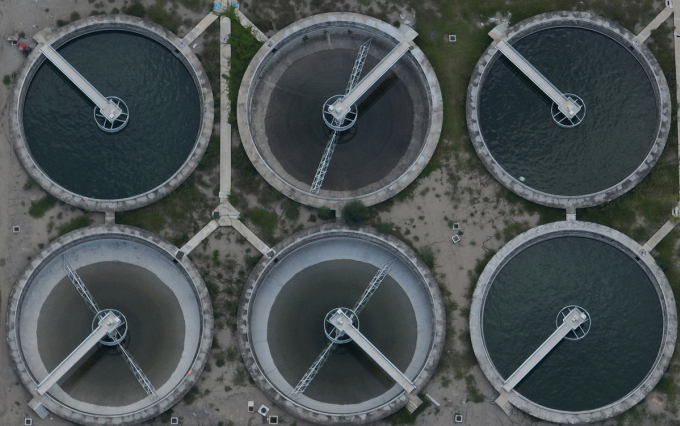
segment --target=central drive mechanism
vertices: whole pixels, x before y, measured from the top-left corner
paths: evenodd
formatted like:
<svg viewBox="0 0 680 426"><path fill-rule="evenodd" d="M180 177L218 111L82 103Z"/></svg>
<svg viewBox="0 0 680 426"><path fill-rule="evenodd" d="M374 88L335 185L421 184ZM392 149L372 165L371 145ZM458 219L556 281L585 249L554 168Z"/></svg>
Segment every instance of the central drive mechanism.
<svg viewBox="0 0 680 426"><path fill-rule="evenodd" d="M343 344L352 341L351 337L346 336L344 332L337 329L329 320L337 313L338 309L336 308L327 313L324 320L324 330L326 335L331 342L338 344ZM354 311L348 308L339 308L347 317L351 319L352 325L359 330L359 321L358 317Z"/></svg>
<svg viewBox="0 0 680 426"><path fill-rule="evenodd" d="M117 329L103 337L99 342L100 343L107 346L114 346L122 342L125 338L127 334L127 322L125 316L120 311L113 309L103 309L97 313L93 319L92 328L94 330L98 327L101 320L110 312L116 315L121 321L121 325Z"/></svg>

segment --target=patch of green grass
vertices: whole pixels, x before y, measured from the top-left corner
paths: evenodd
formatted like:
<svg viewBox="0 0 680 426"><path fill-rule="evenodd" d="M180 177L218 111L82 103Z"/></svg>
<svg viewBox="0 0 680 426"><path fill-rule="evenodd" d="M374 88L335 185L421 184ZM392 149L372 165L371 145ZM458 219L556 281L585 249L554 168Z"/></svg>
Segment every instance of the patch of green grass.
<svg viewBox="0 0 680 426"><path fill-rule="evenodd" d="M219 135L212 135L207 146L206 150L197 167L197 170L202 171L207 171L211 170L219 165L220 161L220 140Z"/></svg>
<svg viewBox="0 0 680 426"><path fill-rule="evenodd" d="M231 8L220 14L223 16L228 16L232 21L231 34L229 40L231 47L230 71L228 76L221 76L227 79L229 90L229 98L231 105L229 123L233 125L236 121L236 104L238 96L238 92L245 72L252 59L263 44L256 39L249 28L245 28L236 17L235 13Z"/></svg>
<svg viewBox="0 0 680 426"><path fill-rule="evenodd" d="M61 225L57 228L58 236L61 236L65 234L76 230L82 228L86 227L92 224L93 220L87 216L78 216L65 223Z"/></svg>
<svg viewBox="0 0 680 426"><path fill-rule="evenodd" d="M278 223L278 217L276 212L262 208L255 208L244 212L244 217L248 219L252 224L258 228L261 234L260 237L266 240L272 240L274 232Z"/></svg>
<svg viewBox="0 0 680 426"><path fill-rule="evenodd" d="M142 4L138 2L134 2L129 6L122 8L122 13L134 16L141 18L146 18L146 7Z"/></svg>
<svg viewBox="0 0 680 426"><path fill-rule="evenodd" d="M655 389L656 390L666 395L670 399L675 399L678 393L678 386L674 378L668 374L663 376L657 385Z"/></svg>
<svg viewBox="0 0 680 426"><path fill-rule="evenodd" d="M45 213L51 209L56 205L58 200L54 197L48 194L36 201L32 201L28 212L31 217L36 218L42 218L45 214Z"/></svg>
<svg viewBox="0 0 680 426"><path fill-rule="evenodd" d="M202 3L201 0L181 0L181 3L185 8L190 9L194 11L198 11L201 10Z"/></svg>
<svg viewBox="0 0 680 426"><path fill-rule="evenodd" d="M381 233L387 234L391 234L392 231L395 225L391 222L380 222L376 225L376 229Z"/></svg>
<svg viewBox="0 0 680 426"><path fill-rule="evenodd" d="M195 172L182 184L175 190L163 199L148 206L139 209L117 213L116 218L117 223L138 227L156 233L166 230L163 236L179 247L189 239L189 233L193 235L210 220L210 214L214 206L210 199L197 186L197 176Z"/></svg>
<svg viewBox="0 0 680 426"><path fill-rule="evenodd" d="M423 394L420 394L419 397L423 402L413 413L409 413L405 407L401 409L395 413L383 419L388 423L392 425L405 425L416 424L417 417L422 413L428 408L430 407L431 403Z"/></svg>
<svg viewBox="0 0 680 426"><path fill-rule="evenodd" d="M431 247L430 246L426 246L422 248L421 248L418 253L421 258L430 269L434 269L435 263L435 255Z"/></svg>
<svg viewBox="0 0 680 426"><path fill-rule="evenodd" d="M349 202L343 207L342 212L342 216L347 224L347 225L352 226L359 226L363 224L368 220L370 216L368 208L364 203L359 200L354 200Z"/></svg>
<svg viewBox="0 0 680 426"><path fill-rule="evenodd" d="M160 417L160 421L164 423L169 423L171 419L173 413L173 409L168 409L159 416Z"/></svg>
<svg viewBox="0 0 680 426"><path fill-rule="evenodd" d="M465 375L466 389L471 402L475 403L479 403L484 402L484 395L479 391L474 378L471 374Z"/></svg>
<svg viewBox="0 0 680 426"><path fill-rule="evenodd" d="M177 34L179 27L182 23L182 19L175 9L167 10L166 6L167 4L167 0L157 0L157 2L146 9L146 18L164 27L173 33Z"/></svg>
<svg viewBox="0 0 680 426"><path fill-rule="evenodd" d="M318 209L317 215L318 213L318 218L322 220L330 220L334 218L334 213L330 208L326 206L323 206Z"/></svg>
<svg viewBox="0 0 680 426"><path fill-rule="evenodd" d="M190 405L200 396L200 392L197 385L195 385L187 392L183 398L183 400L186 405Z"/></svg>

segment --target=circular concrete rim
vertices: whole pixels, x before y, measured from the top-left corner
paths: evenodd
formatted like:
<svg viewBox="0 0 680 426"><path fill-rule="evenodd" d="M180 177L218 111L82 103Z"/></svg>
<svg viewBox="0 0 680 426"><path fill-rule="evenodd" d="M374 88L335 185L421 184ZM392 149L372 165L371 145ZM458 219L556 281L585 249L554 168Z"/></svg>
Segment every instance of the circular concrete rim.
<svg viewBox="0 0 680 426"><path fill-rule="evenodd" d="M634 35L614 22L591 13L562 11L536 15L508 28L507 39L511 44L527 35L549 27L578 27L593 30L608 36L624 46L633 54L645 70L653 86L659 112L659 126L656 139L645 159L630 175L616 185L595 193L576 196L565 196L550 194L529 187L506 172L490 153L483 138L479 125L478 112L480 88L488 71L500 54L493 43L485 50L475 67L468 88L466 102L466 114L469 134L477 154L490 173L504 186L518 195L541 205L558 208L581 208L593 206L609 201L622 195L638 184L651 170L663 151L671 125L671 102L669 89L664 75L656 59L646 46L637 42Z"/></svg>
<svg viewBox="0 0 680 426"><path fill-rule="evenodd" d="M532 229L516 237L498 251L486 266L479 279L472 299L470 317L470 331L473 350L481 368L488 380L498 392L505 394L511 404L533 416L552 422L573 424L601 421L614 416L630 408L639 402L656 386L670 362L675 346L678 331L677 310L674 297L668 281L663 272L650 254L631 238L611 228L593 223L574 221L563 221L540 226ZM639 258L641 265L656 287L657 292L661 300L661 306L664 317L664 328L661 346L654 365L644 380L627 395L612 404L593 410L574 412L555 410L539 405L514 392L507 393L501 389L504 381L491 361L483 338L482 313L486 296L497 274L516 254L537 243L560 236L582 236L596 239L609 244L622 251L632 258Z"/></svg>
<svg viewBox="0 0 680 426"><path fill-rule="evenodd" d="M22 382L32 397L36 397L51 412L74 423L93 426L128 424L136 424L157 416L170 408L182 398L198 380L208 360L212 343L214 321L209 294L198 270L186 257L177 264L193 284L199 310L202 314L201 325L201 334L191 367L191 374L186 376L169 392L144 408L121 415L94 415L64 405L47 394L40 398L35 390L37 384L24 362L19 346L17 333L18 317L20 313L19 307L24 297L24 291L32 276L40 270L42 263L66 249L78 245L80 242L109 237L131 240L151 248L175 263L174 253L178 250L173 245L152 233L138 228L120 225L102 225L88 227L69 233L53 241L33 258L20 277L11 292L7 311L6 330L10 355L16 370Z"/></svg>
<svg viewBox="0 0 680 426"><path fill-rule="evenodd" d="M414 381L416 393L422 391L434 373L443 352L446 329L446 315L439 287L432 273L425 263L404 243L390 235L380 234L373 228L351 228L339 225L322 225L303 230L278 243L274 248L277 254L272 258L263 257L250 274L243 291L238 313L238 343L246 368L260 390L275 404L297 418L317 424L327 425L350 424L355 425L373 422L393 413L408 403L407 394L403 392L388 402L369 410L341 415L311 410L298 404L281 393L270 383L258 364L252 352L249 331L250 301L261 284L261 277L266 276L280 258L286 256L302 246L329 237L340 237L353 238L377 244L393 253L424 282L432 304L433 316L433 337L428 359Z"/></svg>
<svg viewBox="0 0 680 426"><path fill-rule="evenodd" d="M254 142L250 129L250 94L253 88L255 79L268 56L276 51L276 46L289 40L296 33L310 27L335 26L345 23L358 24L381 32L395 40L402 39L401 33L393 26L375 18L359 14L343 12L335 12L316 15L299 20L275 34L264 44L253 58L244 75L238 96L237 113L238 127L242 142L248 156L255 167L268 183L288 197L303 204L314 207L326 206L337 211L351 200L358 199L368 206L382 202L397 194L415 180L428 163L434 152L440 137L443 119L443 106L440 86L434 70L422 51L417 47L409 52L419 65L426 79L426 87L429 88L430 117L427 134L419 155L410 167L389 184L372 192L364 193L360 190L350 191L335 191L321 190L319 194L314 195L293 186L273 171L265 161Z"/></svg>
<svg viewBox="0 0 680 426"><path fill-rule="evenodd" d="M211 86L204 69L195 54L173 33L150 21L126 15L98 15L76 21L58 29L52 33L42 30L48 43L54 47L58 47L75 38L87 33L109 29L131 31L148 37L166 47L177 56L189 72L199 92L201 116L201 123L197 137L191 152L180 168L167 180L155 188L141 194L121 199L104 199L88 198L70 191L53 181L38 165L33 159L29 150L23 127L23 105L26 92L33 76L45 59L38 48L34 49L18 73L10 98L9 107L10 140L19 159L30 176L45 190L62 201L88 211L123 211L140 208L156 201L167 195L187 179L197 166L207 148L212 131L214 115L214 104Z"/></svg>

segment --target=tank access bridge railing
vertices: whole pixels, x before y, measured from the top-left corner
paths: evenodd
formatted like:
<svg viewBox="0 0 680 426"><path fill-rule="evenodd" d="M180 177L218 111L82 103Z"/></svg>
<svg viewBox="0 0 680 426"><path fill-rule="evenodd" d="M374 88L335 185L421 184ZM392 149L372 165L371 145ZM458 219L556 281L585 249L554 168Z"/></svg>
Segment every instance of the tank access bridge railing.
<svg viewBox="0 0 680 426"><path fill-rule="evenodd" d="M501 24L492 30L489 35L497 41L496 48L509 60L544 93L557 105L560 112L570 119L576 116L582 107L560 91L548 80L514 48L504 40L505 36L506 24Z"/></svg>
<svg viewBox="0 0 680 426"><path fill-rule="evenodd" d="M70 370L103 338L108 334L113 333L122 323L119 317L110 311L101 319L97 328L43 380L36 388L37 393L42 396Z"/></svg>
<svg viewBox="0 0 680 426"><path fill-rule="evenodd" d="M387 54L359 83L354 86L352 90L343 97L337 100L333 105L328 108L334 119L342 122L353 106L380 78L392 68L399 59L415 46L412 40L418 35L414 30L409 29L405 32L403 40Z"/></svg>
<svg viewBox="0 0 680 426"><path fill-rule="evenodd" d="M79 89L99 108L105 118L110 122L114 122L124 111L114 103L106 98L90 83L69 63L55 50L49 44L45 44L38 50L51 62Z"/></svg>
<svg viewBox="0 0 680 426"><path fill-rule="evenodd" d="M587 320L587 316L577 308L571 310L563 322L547 340L537 348L512 375L504 383L503 388L505 391L510 392L537 364L570 332L576 329Z"/></svg>
<svg viewBox="0 0 680 426"><path fill-rule="evenodd" d="M350 338L386 373L400 386L405 390L408 396L407 410L412 413L422 402L414 392L416 390L416 386L383 354L356 328L352 325L352 320L339 308L335 315L330 318L329 322L339 330L344 333Z"/></svg>

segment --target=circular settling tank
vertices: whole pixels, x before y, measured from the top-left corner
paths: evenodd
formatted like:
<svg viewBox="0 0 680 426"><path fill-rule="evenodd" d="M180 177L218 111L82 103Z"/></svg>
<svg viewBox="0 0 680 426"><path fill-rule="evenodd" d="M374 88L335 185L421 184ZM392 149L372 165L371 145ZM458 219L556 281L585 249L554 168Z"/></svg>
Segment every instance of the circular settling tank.
<svg viewBox="0 0 680 426"><path fill-rule="evenodd" d="M116 121L109 122L89 98L36 48L18 77L13 99L11 120L14 146L24 166L38 183L55 196L67 202L89 210L124 210L141 207L165 195L177 186L193 171L205 150L213 120L212 97L203 68L190 50L181 48L179 38L154 24L131 17L104 17L97 16L70 24L49 35L49 44L98 91L117 105L123 112Z"/></svg>
<svg viewBox="0 0 680 426"><path fill-rule="evenodd" d="M671 109L667 84L656 60L645 46L635 42L633 34L612 22L588 13L556 12L533 17L508 29L505 40L561 92L584 104L574 126L556 122L552 115L559 114L556 104L498 50L494 44L487 49L478 62L468 88L467 120L474 147L489 171L504 185L518 194L537 203L555 207L587 207L607 201L624 193L637 184L649 172L663 150L669 130Z"/></svg>
<svg viewBox="0 0 680 426"><path fill-rule="evenodd" d="M371 43L361 77L365 76L405 37L400 31L388 24L366 16L348 13L327 13L303 19L277 33L257 53L246 72L240 89L237 114L239 129L246 152L257 169L269 183L289 197L304 204L315 206L337 206L351 199L359 199L369 206L393 196L414 180L430 159L439 138L442 116L441 92L434 71L421 50L414 46L357 101L356 123L340 133L319 193L309 193L332 131L332 120L322 114L324 104L335 96L344 95L361 45L370 39Z"/></svg>
<svg viewBox="0 0 680 426"><path fill-rule="evenodd" d="M353 342L342 343L348 337L335 334L324 325L324 318L342 308L352 318L351 311L382 265L395 260L381 284L352 322L419 390L428 382L440 358L445 333L445 315L438 287L429 270L407 246L393 238L380 236L368 229L353 230L341 227L325 226L299 232L276 246L277 254L273 259L263 258L249 277L239 311L239 343L247 368L257 384L273 402L297 417L322 424L363 423L378 420L407 404L406 392L397 384ZM336 337L337 344L303 393L295 394L296 386L330 341L329 334Z"/></svg>
<svg viewBox="0 0 680 426"><path fill-rule="evenodd" d="M534 416L558 423L582 423L606 419L629 408L641 400L658 382L667 366L675 345L677 330L677 315L674 298L666 278L649 254L625 235L604 226L581 222L558 222L533 229L517 237L500 250L488 264L481 276L473 297L470 323L473 347L482 369L494 387L507 396L510 403ZM566 312L578 308L587 318L584 324L566 335L509 393L502 389L505 382L562 323Z"/></svg>
<svg viewBox="0 0 680 426"><path fill-rule="evenodd" d="M176 403L191 387L199 377L207 358L212 338L212 313L206 288L194 266L186 259L180 263L174 261L172 245L145 231L123 226L97 226L74 232L54 241L33 260L15 286L11 298L7 324L9 345L15 365L26 388L51 412L79 424L133 424L156 416ZM122 343L106 337L90 351L42 397L37 396L36 388L96 327L95 315L68 277L68 264L75 271L104 315L111 310L126 321L119 330ZM155 389L156 395L148 395L127 364L120 346L131 356Z"/></svg>

